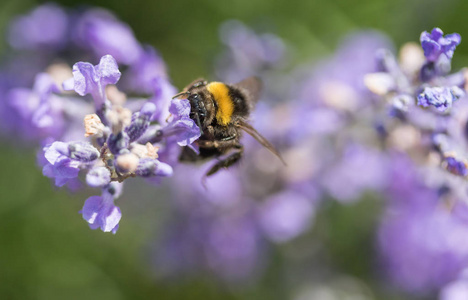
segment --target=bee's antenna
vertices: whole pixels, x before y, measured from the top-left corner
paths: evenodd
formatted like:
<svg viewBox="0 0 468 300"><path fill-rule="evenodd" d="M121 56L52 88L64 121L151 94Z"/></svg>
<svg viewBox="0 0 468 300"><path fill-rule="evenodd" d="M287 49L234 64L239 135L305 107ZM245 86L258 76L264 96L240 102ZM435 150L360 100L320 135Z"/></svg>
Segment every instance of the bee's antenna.
<svg viewBox="0 0 468 300"><path fill-rule="evenodd" d="M173 99L183 96L189 96L191 93L188 91L183 91L185 92L181 92L172 97L172 99Z"/></svg>

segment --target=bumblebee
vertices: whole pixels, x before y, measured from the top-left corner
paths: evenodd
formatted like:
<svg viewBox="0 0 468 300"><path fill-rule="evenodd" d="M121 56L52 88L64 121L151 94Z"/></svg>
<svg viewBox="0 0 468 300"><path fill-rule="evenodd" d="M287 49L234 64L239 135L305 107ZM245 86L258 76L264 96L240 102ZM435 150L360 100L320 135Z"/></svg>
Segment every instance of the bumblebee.
<svg viewBox="0 0 468 300"><path fill-rule="evenodd" d="M188 99L191 106L190 118L197 124L201 131L201 136L196 142L199 147L199 155L191 149L185 146L178 160L185 162L195 162L217 157L218 161L208 170L206 177L214 174L223 168L227 168L237 163L243 155L244 148L240 141L243 132L247 133L280 159L284 163L283 159L271 143L253 128L248 122L249 115L260 96L261 82L257 77L250 77L240 82L232 85L221 82L209 82L203 79L196 80L184 88L182 92L172 98Z"/></svg>

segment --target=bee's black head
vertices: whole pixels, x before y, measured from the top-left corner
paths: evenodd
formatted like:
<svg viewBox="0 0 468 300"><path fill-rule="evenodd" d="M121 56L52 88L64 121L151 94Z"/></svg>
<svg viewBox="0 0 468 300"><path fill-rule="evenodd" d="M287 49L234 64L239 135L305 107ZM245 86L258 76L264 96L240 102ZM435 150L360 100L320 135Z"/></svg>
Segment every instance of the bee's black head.
<svg viewBox="0 0 468 300"><path fill-rule="evenodd" d="M199 127L201 131L203 131L203 127L207 114L206 108L201 96L198 94L192 94L187 98L190 102L191 107L190 118L196 122Z"/></svg>

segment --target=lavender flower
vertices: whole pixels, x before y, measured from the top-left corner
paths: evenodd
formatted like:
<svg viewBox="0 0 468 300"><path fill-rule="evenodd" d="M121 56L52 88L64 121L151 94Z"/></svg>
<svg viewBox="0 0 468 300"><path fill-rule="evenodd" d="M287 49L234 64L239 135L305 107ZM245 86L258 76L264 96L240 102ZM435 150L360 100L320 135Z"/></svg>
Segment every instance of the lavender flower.
<svg viewBox="0 0 468 300"><path fill-rule="evenodd" d="M433 62L437 61L441 55L445 55L448 59L452 59L454 52L455 48L460 44L461 38L459 34L455 33L451 34L443 35L443 31L439 28L434 28L431 33L424 31L421 35L420 39L421 45L424 51L425 56L428 61Z"/></svg>
<svg viewBox="0 0 468 300"><path fill-rule="evenodd" d="M161 129L162 136L173 136L179 146L186 146L191 144L200 137L201 134L200 129L190 117L190 109L191 109L189 101L184 99L174 99L171 104L168 111L172 114L169 123L165 127Z"/></svg>
<svg viewBox="0 0 468 300"><path fill-rule="evenodd" d="M43 174L48 177L55 179L56 186L62 186L67 183L71 179L77 178L80 168L81 163L79 160L71 159L68 155L62 154L67 150L68 146L66 143L60 142L54 142L53 144L45 147L44 150L44 155L47 161L46 165L43 168ZM90 157L93 155L91 153Z"/></svg>
<svg viewBox="0 0 468 300"><path fill-rule="evenodd" d="M111 231L115 234L121 217L120 210L113 203L121 192L117 193L116 188L121 189L121 185L115 185L131 177L141 177L146 178L171 176L173 172L172 167L168 164L158 160L158 146L148 142L140 142L140 138L146 134L153 116L156 110L155 104L149 101L142 104L140 110L133 113L114 97L119 94L107 95L106 85L114 84L119 80L120 74L115 61L110 55L101 58L100 64L96 66L83 62L75 64L74 81L74 90L83 96L89 93L93 95L96 101L106 106L95 105L96 113L84 116L85 136L92 139L93 143L81 141L65 142L56 141L44 148L44 154L46 159L43 172L48 177L55 178L56 185L61 186L70 181L76 179L80 170L86 172L86 182L89 186L102 188L102 195L89 197L82 210L83 217L90 225L92 229L100 228L106 232ZM171 106L172 120L168 125L177 128L177 135L186 137L191 135L184 132L187 128L178 124L182 122L188 123L193 121L188 118L190 110L177 101ZM189 145L200 135L198 127L194 124L196 131L196 137L187 138L184 145ZM101 121L100 115L105 118L106 122Z"/></svg>
<svg viewBox="0 0 468 300"><path fill-rule="evenodd" d="M101 59L98 65L94 66L92 64L84 62L78 62L73 67L73 80L69 80L64 83L64 90L74 90L81 96L92 94L96 108L101 109L106 100L105 93L105 87L110 84L115 84L120 78L121 74L118 68L117 63L113 57L109 55L105 55Z"/></svg>
<svg viewBox="0 0 468 300"><path fill-rule="evenodd" d="M434 106L438 111L444 112L448 109L452 107L452 103L460 98L465 95L465 92L456 86L451 87L426 87L422 93L418 95L418 105L425 107Z"/></svg>
<svg viewBox="0 0 468 300"><path fill-rule="evenodd" d="M121 212L119 208L114 205L114 200L119 196L121 188L120 184L116 183L111 183L103 188L102 196L92 196L87 199L80 213L82 214L84 220L88 222L91 229L95 229L100 228L104 232L112 232L114 235L117 231L119 226L119 222L121 218Z"/></svg>

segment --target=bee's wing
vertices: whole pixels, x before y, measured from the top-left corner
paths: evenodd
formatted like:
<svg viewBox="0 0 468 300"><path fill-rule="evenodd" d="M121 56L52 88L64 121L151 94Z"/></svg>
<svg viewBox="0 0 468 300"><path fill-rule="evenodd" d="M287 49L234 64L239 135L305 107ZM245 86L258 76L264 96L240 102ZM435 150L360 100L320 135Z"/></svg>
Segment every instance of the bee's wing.
<svg viewBox="0 0 468 300"><path fill-rule="evenodd" d="M257 140L260 144L266 148L276 156L286 165L285 161L279 153L271 143L264 137L254 128L249 124L246 122L241 120L240 122L239 120L236 126L240 128Z"/></svg>
<svg viewBox="0 0 468 300"><path fill-rule="evenodd" d="M251 105L254 106L259 99L260 95L263 85L261 81L258 77L253 76L245 79L233 85L236 87L242 89L248 93L248 97L247 98Z"/></svg>

